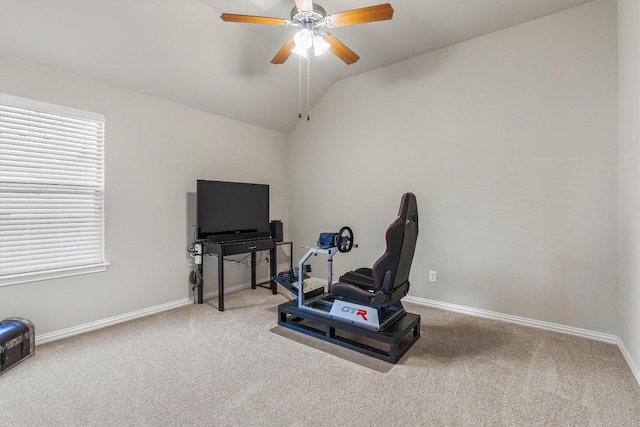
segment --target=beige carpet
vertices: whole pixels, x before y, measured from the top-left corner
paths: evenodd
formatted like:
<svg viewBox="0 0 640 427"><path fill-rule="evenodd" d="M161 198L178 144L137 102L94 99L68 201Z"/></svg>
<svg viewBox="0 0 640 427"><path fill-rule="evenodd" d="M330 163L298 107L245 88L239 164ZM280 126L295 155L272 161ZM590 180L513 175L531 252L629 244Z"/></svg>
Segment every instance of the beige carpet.
<svg viewBox="0 0 640 427"><path fill-rule="evenodd" d="M590 340L408 304L404 307L422 316L422 337L396 365L391 365L277 326L276 305L285 301L282 295L272 295L265 288L228 294L225 312L217 312L215 299L199 306L193 305L37 347L36 356L0 376L0 426L84 426L95 425L128 426L155 425L260 426L504 426L534 425L549 426L640 426L640 389L616 346Z"/></svg>

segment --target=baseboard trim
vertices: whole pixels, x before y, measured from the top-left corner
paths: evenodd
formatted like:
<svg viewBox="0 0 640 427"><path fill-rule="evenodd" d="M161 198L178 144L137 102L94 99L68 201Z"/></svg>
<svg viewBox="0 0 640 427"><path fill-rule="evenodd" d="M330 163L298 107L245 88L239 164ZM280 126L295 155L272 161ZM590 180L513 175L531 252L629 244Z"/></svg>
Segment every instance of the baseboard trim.
<svg viewBox="0 0 640 427"><path fill-rule="evenodd" d="M640 370L632 358L625 345L620 337L618 340L618 346L626 361L630 369L639 386L640 384Z"/></svg>
<svg viewBox="0 0 640 427"><path fill-rule="evenodd" d="M36 345L38 345L92 331L110 326L127 321L176 308L192 303L191 298L185 298L180 300L167 303L108 318L56 331L40 335L36 334Z"/></svg>
<svg viewBox="0 0 640 427"><path fill-rule="evenodd" d="M36 334L35 343L38 345L66 338L117 324L158 313L191 304L194 302L193 298L184 298L179 300L166 303L127 313L60 330L40 335ZM244 283L242 284L225 287L225 294L248 288L250 287L250 283ZM209 299L217 296L219 292L204 293L204 300Z"/></svg>
<svg viewBox="0 0 640 427"><path fill-rule="evenodd" d="M426 306L489 319L504 321L530 327L558 332L591 339L612 344L618 344L618 338L616 335L587 330L543 321L500 313L454 304L448 303L412 296L407 296L402 300L405 301Z"/></svg>

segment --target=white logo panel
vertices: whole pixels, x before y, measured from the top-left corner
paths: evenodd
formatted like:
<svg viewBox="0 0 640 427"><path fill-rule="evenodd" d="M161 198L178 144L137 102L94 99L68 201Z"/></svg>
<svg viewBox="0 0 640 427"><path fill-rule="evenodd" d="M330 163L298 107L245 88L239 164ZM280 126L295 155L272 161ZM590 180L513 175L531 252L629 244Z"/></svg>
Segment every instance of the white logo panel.
<svg viewBox="0 0 640 427"><path fill-rule="evenodd" d="M374 308L360 305L339 300L334 300L330 313L332 316L341 318L356 323L378 328L379 326L378 311Z"/></svg>

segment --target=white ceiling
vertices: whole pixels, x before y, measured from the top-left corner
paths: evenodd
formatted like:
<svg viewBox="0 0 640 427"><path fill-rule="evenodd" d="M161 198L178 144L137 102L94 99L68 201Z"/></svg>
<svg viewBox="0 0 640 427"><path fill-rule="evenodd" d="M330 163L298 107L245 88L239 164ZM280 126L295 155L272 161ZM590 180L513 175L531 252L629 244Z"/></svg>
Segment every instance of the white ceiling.
<svg viewBox="0 0 640 427"><path fill-rule="evenodd" d="M9 55L92 79L285 133L290 131L298 122L299 90L299 60L294 54L284 65L271 65L271 59L297 28L223 22L218 16L223 12L267 16L289 19L294 0L0 0L0 55ZM332 29L331 33L357 53L362 58L350 67L330 53L311 59L310 105L314 105L334 82L421 54L592 1L587 0L389 0L395 11L393 20ZM329 14L386 2L373 0L358 1L318 0ZM306 111L306 88L303 88L303 112ZM273 4L268 9L258 4Z"/></svg>

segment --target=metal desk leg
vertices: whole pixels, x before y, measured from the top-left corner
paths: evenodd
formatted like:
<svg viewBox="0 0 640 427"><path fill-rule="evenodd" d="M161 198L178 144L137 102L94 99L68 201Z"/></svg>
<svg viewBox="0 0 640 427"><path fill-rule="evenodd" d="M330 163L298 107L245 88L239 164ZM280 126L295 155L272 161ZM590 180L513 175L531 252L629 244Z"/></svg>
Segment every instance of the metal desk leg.
<svg viewBox="0 0 640 427"><path fill-rule="evenodd" d="M199 286L197 286L197 303L199 304L203 304L203 289L204 285L203 280L201 280L200 279ZM197 271L200 277L202 278L203 276L203 263L200 263L197 267ZM204 258L204 255L201 257Z"/></svg>
<svg viewBox="0 0 640 427"><path fill-rule="evenodd" d="M293 255L294 257L293 250L293 242L289 242L289 255L290 267L290 271L293 271L294 269L294 264Z"/></svg>
<svg viewBox="0 0 640 427"><path fill-rule="evenodd" d="M256 289L256 252L252 250L251 255L251 289Z"/></svg>
<svg viewBox="0 0 640 427"><path fill-rule="evenodd" d="M218 255L218 301L218 307L219 311L224 311L224 258L222 255Z"/></svg>
<svg viewBox="0 0 640 427"><path fill-rule="evenodd" d="M273 278L277 275L277 245L274 245L272 249L270 249L270 257L269 261L270 267L270 279L272 294L275 295L277 294L277 284Z"/></svg>

